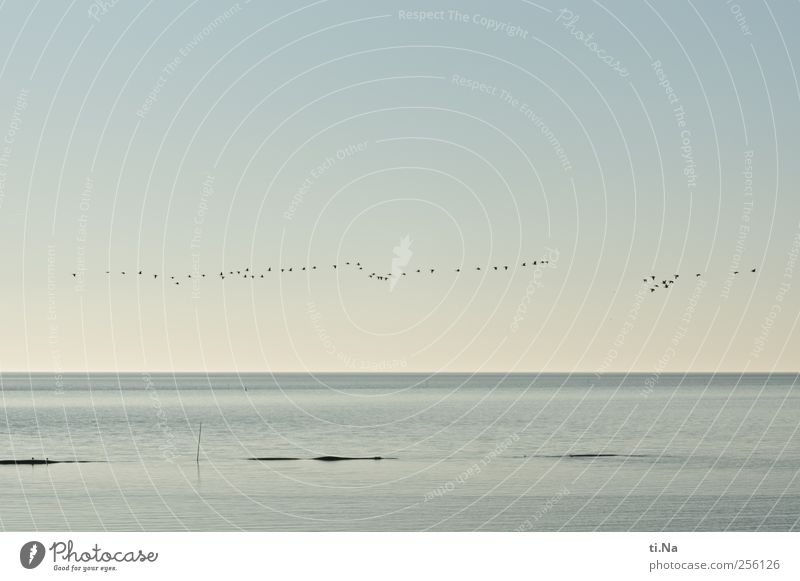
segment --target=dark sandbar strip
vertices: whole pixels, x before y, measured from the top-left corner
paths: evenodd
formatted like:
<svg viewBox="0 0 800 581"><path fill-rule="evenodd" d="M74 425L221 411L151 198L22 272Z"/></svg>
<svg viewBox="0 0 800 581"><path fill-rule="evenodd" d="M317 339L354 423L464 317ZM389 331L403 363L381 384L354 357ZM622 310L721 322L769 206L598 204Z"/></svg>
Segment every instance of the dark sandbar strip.
<svg viewBox="0 0 800 581"><path fill-rule="evenodd" d="M627 454L605 453L584 453L582 454L569 454L568 457L573 458L592 458L615 457L627 458L642 457L646 457L646 455L636 454Z"/></svg>
<svg viewBox="0 0 800 581"><path fill-rule="evenodd" d="M60 460L38 459L24 459L22 460L12 459L0 460L0 465L43 465L67 463L93 463L98 461L84 460Z"/></svg>

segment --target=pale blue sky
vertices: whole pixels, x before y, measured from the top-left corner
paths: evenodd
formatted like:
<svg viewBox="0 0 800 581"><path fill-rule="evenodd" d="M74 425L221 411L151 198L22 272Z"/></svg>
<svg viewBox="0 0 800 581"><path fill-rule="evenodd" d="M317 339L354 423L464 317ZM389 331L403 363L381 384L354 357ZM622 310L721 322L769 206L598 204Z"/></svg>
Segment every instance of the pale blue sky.
<svg viewBox="0 0 800 581"><path fill-rule="evenodd" d="M788 26L800 16L797 4L776 2L529 3L507 2L120 2L104 11L90 2L38 3L6 0L0 8L0 146L0 241L5 249L0 287L0 370L352 370L378 368L400 371L797 370L800 283L791 253L800 229L797 163L800 98L794 65L799 42ZM197 288L160 283L164 273L186 276L198 260L201 272L317 264L319 272L249 281L208 279ZM394 248L406 234L412 239L409 272L393 289L355 272L332 273L331 263L360 260L371 270L391 271ZM516 264L549 254L558 258L542 271L516 269L514 274L474 272L475 265ZM642 274L683 275L674 288L637 298ZM656 60L675 95L671 103L654 67ZM404 16L419 10L436 11L422 23ZM746 196L745 163L752 163L752 196ZM149 275L137 281L117 273L141 268ZM414 270L431 266L447 271L416 278ZM748 273L725 282L735 266ZM683 106L685 126L679 126L676 107ZM82 286L69 274L82 269ZM600 59L607 55L625 75ZM474 91L457 80L476 81ZM695 286L698 271L707 286Z"/></svg>

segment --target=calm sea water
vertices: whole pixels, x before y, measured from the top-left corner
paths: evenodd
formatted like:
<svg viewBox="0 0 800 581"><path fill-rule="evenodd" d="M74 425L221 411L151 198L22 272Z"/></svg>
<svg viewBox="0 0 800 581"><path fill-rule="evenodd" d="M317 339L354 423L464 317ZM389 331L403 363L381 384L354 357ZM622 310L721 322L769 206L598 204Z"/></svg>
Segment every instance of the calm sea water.
<svg viewBox="0 0 800 581"><path fill-rule="evenodd" d="M582 530L796 530L800 528L800 377L793 375L592 376L574 375L227 375L101 374L63 377L4 374L0 394L0 459L46 457L52 460L88 460L92 463L39 466L0 465L0 529L7 530ZM250 457L312 457L324 455L393 457L382 461L250 461ZM198 428L202 421L200 463L196 463ZM568 454L614 454L601 457L572 457ZM658 379L650 391L647 380Z"/></svg>

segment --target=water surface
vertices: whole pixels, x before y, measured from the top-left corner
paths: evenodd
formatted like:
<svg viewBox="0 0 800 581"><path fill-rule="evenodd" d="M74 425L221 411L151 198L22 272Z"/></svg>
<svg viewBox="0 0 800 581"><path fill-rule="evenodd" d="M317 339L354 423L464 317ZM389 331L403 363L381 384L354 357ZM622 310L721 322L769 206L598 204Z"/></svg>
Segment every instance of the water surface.
<svg viewBox="0 0 800 581"><path fill-rule="evenodd" d="M608 530L798 530L800 514L800 454L798 377L794 375L660 375L654 390L648 390L646 375L414 375L410 374L250 375L97 374L64 376L1 375L0 459L90 460L94 463L0 467L0 529L7 530ZM378 461L250 461L252 457L312 458L326 455L395 457ZM202 421L201 460L196 464L198 428Z"/></svg>

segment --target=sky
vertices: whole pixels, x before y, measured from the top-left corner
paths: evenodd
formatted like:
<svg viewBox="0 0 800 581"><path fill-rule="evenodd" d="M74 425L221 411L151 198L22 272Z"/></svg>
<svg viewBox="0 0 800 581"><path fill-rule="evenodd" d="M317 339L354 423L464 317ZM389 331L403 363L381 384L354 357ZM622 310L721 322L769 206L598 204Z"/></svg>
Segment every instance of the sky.
<svg viewBox="0 0 800 581"><path fill-rule="evenodd" d="M800 207L799 184L800 94L795 66L799 40L788 25L800 16L797 3L673 2L394 2L321 0L316 2L28 2L0 2L0 244L5 248L0 286L0 371L219 371L572 372L797 371L800 348ZM643 279L651 275L676 282L653 293ZM247 268L258 278L217 275ZM383 282L367 276L372 272L397 275Z"/></svg>

